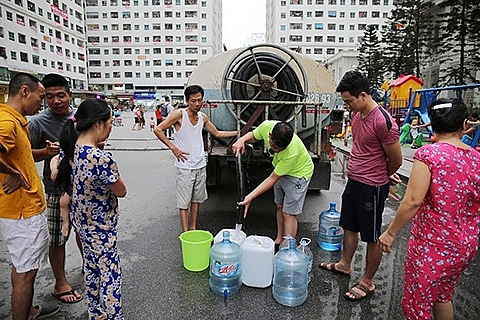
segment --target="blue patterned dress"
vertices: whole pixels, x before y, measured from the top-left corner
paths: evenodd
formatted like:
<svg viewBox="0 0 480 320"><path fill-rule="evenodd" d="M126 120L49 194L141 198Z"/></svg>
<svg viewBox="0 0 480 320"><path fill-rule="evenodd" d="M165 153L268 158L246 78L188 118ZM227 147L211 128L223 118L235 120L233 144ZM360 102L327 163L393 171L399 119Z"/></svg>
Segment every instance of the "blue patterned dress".
<svg viewBox="0 0 480 320"><path fill-rule="evenodd" d="M120 178L117 164L110 153L91 146L82 146L76 145L74 155L72 169L72 197L70 218L82 242L84 257L84 278L90 319L104 318L109 319L123 319L121 300L121 273L117 248L117 244L118 200L109 187Z"/></svg>

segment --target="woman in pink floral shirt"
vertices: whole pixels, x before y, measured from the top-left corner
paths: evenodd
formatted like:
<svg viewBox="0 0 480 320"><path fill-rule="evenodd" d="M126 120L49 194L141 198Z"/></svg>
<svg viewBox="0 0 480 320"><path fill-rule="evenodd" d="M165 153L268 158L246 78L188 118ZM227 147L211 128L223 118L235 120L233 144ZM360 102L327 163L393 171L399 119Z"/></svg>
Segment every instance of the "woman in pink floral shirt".
<svg viewBox="0 0 480 320"><path fill-rule="evenodd" d="M408 243L405 261L405 282L402 302L403 312L407 319L431 319L432 312L435 319L454 319L452 300L455 287L461 274L468 266L477 252L480 217L480 153L461 142L461 135L466 123L468 112L464 103L457 99L446 100L442 98L429 105L428 111L433 129L437 136L437 143L424 146L415 153L413 165L405 196L392 223L379 239L379 246L385 252L391 253L391 246L398 232L412 219L411 236Z"/></svg>

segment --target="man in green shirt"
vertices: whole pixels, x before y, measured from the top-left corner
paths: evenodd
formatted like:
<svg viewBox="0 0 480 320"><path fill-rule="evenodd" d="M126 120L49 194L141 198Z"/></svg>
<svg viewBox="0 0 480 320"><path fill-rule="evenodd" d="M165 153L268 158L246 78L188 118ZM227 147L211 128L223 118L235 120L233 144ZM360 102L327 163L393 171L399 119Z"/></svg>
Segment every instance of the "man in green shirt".
<svg viewBox="0 0 480 320"><path fill-rule="evenodd" d="M266 120L259 125L254 131L248 133L236 141L232 147L233 151L236 155L244 151L245 143L252 143L263 140L268 151L273 157L272 163L274 167L273 172L238 204L245 207L245 217L251 202L251 201L274 186L274 200L276 204L277 230L277 235L275 240L275 244L280 244L287 233L296 238L298 224L296 216L302 212L308 185L313 174L314 166L311 158L301 139L294 132L289 123L270 120Z"/></svg>

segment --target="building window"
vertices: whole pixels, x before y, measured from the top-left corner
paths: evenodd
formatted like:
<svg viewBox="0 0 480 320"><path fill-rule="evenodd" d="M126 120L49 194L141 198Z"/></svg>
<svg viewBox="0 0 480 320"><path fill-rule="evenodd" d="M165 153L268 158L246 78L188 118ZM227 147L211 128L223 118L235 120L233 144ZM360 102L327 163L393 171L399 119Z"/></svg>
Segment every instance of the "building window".
<svg viewBox="0 0 480 320"><path fill-rule="evenodd" d="M334 42L335 42L335 36L327 36L327 42L331 43Z"/></svg>
<svg viewBox="0 0 480 320"><path fill-rule="evenodd" d="M328 11L328 17L336 17L336 11Z"/></svg>
<svg viewBox="0 0 480 320"><path fill-rule="evenodd" d="M367 18L367 12L365 11L360 11L359 14L359 18Z"/></svg>
<svg viewBox="0 0 480 320"><path fill-rule="evenodd" d="M372 18L379 18L380 16L380 12L378 11L372 11L371 15L372 13Z"/></svg>
<svg viewBox="0 0 480 320"><path fill-rule="evenodd" d="M323 53L323 48L314 48L314 54L318 54L316 55L321 54Z"/></svg>
<svg viewBox="0 0 480 320"><path fill-rule="evenodd" d="M324 12L322 11L315 11L315 17L323 17Z"/></svg>
<svg viewBox="0 0 480 320"><path fill-rule="evenodd" d="M327 27L328 30L336 30L336 24L328 24Z"/></svg>
<svg viewBox="0 0 480 320"><path fill-rule="evenodd" d="M350 12L350 18L355 18L355 12Z"/></svg>
<svg viewBox="0 0 480 320"><path fill-rule="evenodd" d="M326 52L328 55L332 55L335 54L335 48L327 48Z"/></svg>
<svg viewBox="0 0 480 320"><path fill-rule="evenodd" d="M324 28L323 23L315 23L315 30L323 30Z"/></svg>
<svg viewBox="0 0 480 320"><path fill-rule="evenodd" d="M23 62L28 62L26 63L30 62L28 60L28 54L24 52L20 52L20 60Z"/></svg>

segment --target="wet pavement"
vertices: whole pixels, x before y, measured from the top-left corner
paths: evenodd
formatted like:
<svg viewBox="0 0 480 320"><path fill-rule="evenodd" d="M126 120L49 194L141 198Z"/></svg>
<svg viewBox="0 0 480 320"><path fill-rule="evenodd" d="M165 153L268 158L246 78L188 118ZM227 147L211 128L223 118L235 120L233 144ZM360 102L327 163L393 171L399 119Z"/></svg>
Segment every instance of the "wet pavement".
<svg viewBox="0 0 480 320"><path fill-rule="evenodd" d="M307 237L312 239L310 247L314 255L313 279L310 283L308 297L303 305L293 308L282 306L273 299L271 288L260 289L243 286L238 293L225 300L210 291L208 284L208 271L190 272L183 268L181 246L178 237L181 231L178 213L175 203L175 173L172 153L147 129L132 132L133 116L131 112L125 112L123 127L114 127L107 148L111 150L119 165L121 173L128 187L127 197L120 200L121 215L118 229L121 263L123 274L123 306L126 319L366 319L403 319L400 304L403 287L403 262L409 230L405 228L399 236L390 255L385 255L375 279L376 289L374 296L361 302L349 302L342 295L357 281L363 270L365 258L365 245L361 246L354 256L352 277L332 274L317 267L320 261L336 261L340 255L339 251L332 253L320 249L316 243L318 228L318 214L329 207L330 200L339 203L345 182L342 172L345 161L340 152L334 163L330 190L308 193L303 214L299 216L298 238ZM235 169L227 169L221 184L209 190L209 199L201 206L197 228L210 231L215 236L222 228L234 228L235 222L237 191ZM478 255L460 280L454 299L455 319L479 319L480 311L479 277L480 261ZM269 192L254 200L242 230L248 235L254 234L275 237L276 227L273 194ZM10 319L10 259L5 245L0 239L0 319ZM73 287L83 292L80 254L71 238L67 245L66 274ZM54 286L51 268L47 266L39 271L35 284L35 304L57 303L50 294ZM60 304L61 312L50 319L87 319L86 305L84 301L75 304ZM393 191L384 214L384 226L392 220L399 202L395 199L405 190L401 186ZM404 155L408 158L414 151L404 146ZM252 180L249 188L256 186ZM153 113L147 113L148 119Z"/></svg>

